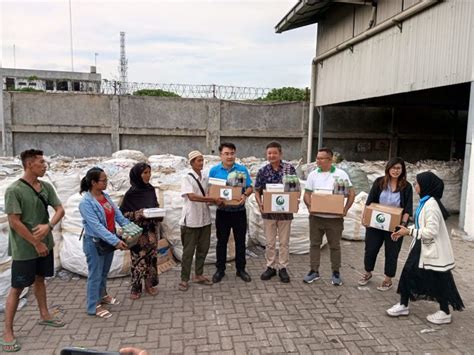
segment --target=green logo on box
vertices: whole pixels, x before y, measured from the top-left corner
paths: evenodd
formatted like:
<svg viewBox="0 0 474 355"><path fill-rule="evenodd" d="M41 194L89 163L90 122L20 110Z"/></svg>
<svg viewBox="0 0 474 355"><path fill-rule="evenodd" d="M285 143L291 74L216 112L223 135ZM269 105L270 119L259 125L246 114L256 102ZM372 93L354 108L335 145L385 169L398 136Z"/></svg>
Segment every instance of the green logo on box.
<svg viewBox="0 0 474 355"><path fill-rule="evenodd" d="M375 218L378 223L384 223L385 221L385 216L382 214L380 213L376 215L376 218Z"/></svg>
<svg viewBox="0 0 474 355"><path fill-rule="evenodd" d="M285 201L284 197L282 196L277 196L276 200L276 204L280 206L284 205Z"/></svg>

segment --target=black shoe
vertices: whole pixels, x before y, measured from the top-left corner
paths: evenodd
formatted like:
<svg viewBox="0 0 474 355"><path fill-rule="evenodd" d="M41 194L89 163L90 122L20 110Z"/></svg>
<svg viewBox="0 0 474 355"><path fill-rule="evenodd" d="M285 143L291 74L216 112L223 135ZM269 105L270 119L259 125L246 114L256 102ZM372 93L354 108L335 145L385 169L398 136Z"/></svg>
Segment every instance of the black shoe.
<svg viewBox="0 0 474 355"><path fill-rule="evenodd" d="M225 271L221 270L217 270L213 276L212 280L214 284L220 282L225 275Z"/></svg>
<svg viewBox="0 0 474 355"><path fill-rule="evenodd" d="M270 267L266 267L268 268L261 274L261 280L265 280L263 281L269 280L274 276L276 276L276 270Z"/></svg>
<svg viewBox="0 0 474 355"><path fill-rule="evenodd" d="M236 272L236 276L241 278L242 280L246 282L250 282L251 280L251 278L249 274L244 270L241 270Z"/></svg>
<svg viewBox="0 0 474 355"><path fill-rule="evenodd" d="M287 272L286 268L283 268L279 270L279 275L281 282L285 283L289 283L290 282L290 278Z"/></svg>

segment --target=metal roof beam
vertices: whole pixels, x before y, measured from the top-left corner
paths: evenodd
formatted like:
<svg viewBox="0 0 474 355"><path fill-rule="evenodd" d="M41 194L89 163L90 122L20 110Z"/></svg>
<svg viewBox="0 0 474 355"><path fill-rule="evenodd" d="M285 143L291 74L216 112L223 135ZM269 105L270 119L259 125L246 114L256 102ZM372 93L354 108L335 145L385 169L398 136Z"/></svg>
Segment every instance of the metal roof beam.
<svg viewBox="0 0 474 355"><path fill-rule="evenodd" d="M370 6L372 5L372 1L370 0L332 0L332 2L337 3L343 3L357 5L366 5Z"/></svg>

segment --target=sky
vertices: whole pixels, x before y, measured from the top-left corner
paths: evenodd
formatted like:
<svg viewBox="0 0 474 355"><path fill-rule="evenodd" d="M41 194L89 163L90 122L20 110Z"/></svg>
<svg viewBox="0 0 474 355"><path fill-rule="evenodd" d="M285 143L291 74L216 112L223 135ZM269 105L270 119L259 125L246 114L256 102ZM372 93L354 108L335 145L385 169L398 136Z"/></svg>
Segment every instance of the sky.
<svg viewBox="0 0 474 355"><path fill-rule="evenodd" d="M316 24L279 34L275 33L274 27L295 4L297 0L217 0L213 1L195 0L116 1L108 0L71 0L74 71L87 72L97 58L97 71L106 79L119 79L120 31L126 32L126 54L128 61L128 81L152 83L209 84L275 88L287 86L308 87L311 73L311 61L315 54ZM30 1L22 0L0 0L1 24L1 67L9 67L54 70L71 70L69 0Z"/></svg>

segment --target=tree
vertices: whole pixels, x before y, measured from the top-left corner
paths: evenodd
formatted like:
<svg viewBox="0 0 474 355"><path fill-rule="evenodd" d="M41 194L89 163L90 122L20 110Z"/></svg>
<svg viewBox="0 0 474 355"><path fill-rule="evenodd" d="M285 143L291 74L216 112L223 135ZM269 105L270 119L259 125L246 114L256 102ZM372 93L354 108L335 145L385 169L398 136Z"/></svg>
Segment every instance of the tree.
<svg viewBox="0 0 474 355"><path fill-rule="evenodd" d="M181 97L181 96L172 92L167 91L159 89L143 89L133 92L134 97L135 96L150 96L169 97Z"/></svg>
<svg viewBox="0 0 474 355"><path fill-rule="evenodd" d="M260 100L267 101L309 101L309 89L302 89L291 87L282 87L284 88L273 89L263 98Z"/></svg>

